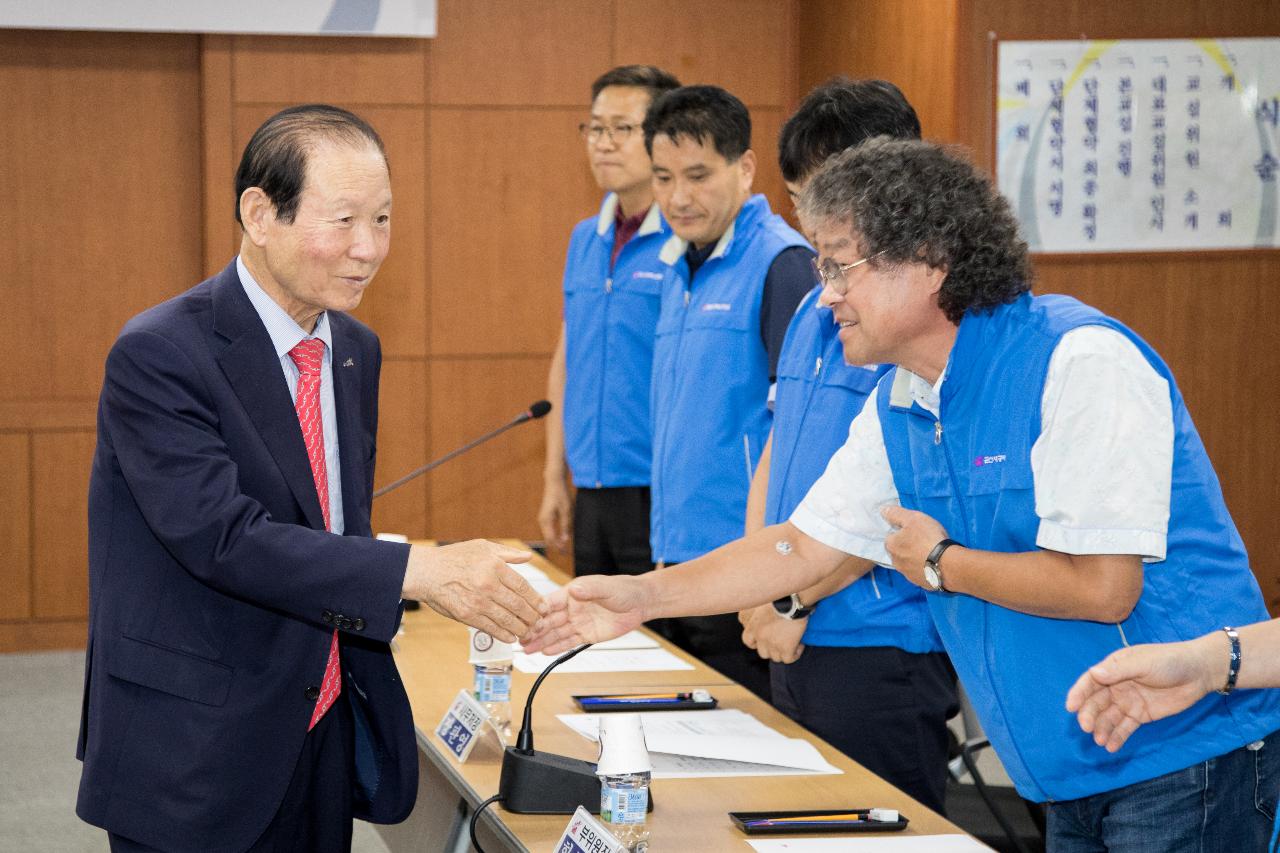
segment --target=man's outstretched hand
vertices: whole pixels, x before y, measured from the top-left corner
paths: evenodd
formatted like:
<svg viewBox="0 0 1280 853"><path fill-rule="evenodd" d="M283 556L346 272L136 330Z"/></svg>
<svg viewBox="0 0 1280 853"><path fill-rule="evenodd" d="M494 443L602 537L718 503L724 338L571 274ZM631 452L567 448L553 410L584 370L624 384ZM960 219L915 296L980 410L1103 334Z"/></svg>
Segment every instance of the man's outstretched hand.
<svg viewBox="0 0 1280 853"><path fill-rule="evenodd" d="M440 614L488 633L504 642L512 642L532 629L539 620L542 598L506 563L521 563L531 559L532 553L485 540L473 540L439 547L414 545L411 550L402 592L402 598L422 601Z"/></svg>
<svg viewBox="0 0 1280 853"><path fill-rule="evenodd" d="M543 617L532 633L520 640L525 651L555 654L584 643L601 642L621 635L640 626L649 616L649 586L640 577L591 575L575 579L569 584L545 597Z"/></svg>

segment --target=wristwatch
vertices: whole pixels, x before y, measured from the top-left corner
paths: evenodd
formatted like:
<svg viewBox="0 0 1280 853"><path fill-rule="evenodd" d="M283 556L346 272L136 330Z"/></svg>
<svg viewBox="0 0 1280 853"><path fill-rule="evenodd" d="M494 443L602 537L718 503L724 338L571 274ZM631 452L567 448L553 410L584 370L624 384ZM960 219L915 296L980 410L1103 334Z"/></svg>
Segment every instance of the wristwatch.
<svg viewBox="0 0 1280 853"><path fill-rule="evenodd" d="M798 594L794 593L788 596L775 600L772 605L779 616L786 619L795 620L806 618L814 611L814 607L806 607L801 604Z"/></svg>
<svg viewBox="0 0 1280 853"><path fill-rule="evenodd" d="M947 537L935 545L926 558L924 565L924 579L930 590L937 592L945 592L944 580L939 562L943 554L950 546L960 544Z"/></svg>

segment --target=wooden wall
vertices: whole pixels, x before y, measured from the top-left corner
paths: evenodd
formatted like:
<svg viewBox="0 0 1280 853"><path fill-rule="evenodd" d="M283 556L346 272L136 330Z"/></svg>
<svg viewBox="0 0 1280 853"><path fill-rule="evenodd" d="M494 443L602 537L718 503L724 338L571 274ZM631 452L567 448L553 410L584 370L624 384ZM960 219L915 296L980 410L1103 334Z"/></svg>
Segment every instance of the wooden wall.
<svg viewBox="0 0 1280 853"><path fill-rule="evenodd" d="M105 354L121 325L132 315L200 277L199 49L195 36L31 32L0 30L0 229L0 289L4 304L5 356L0 391L0 650L83 645L87 594L86 529L87 479L94 442L95 406Z"/></svg>
<svg viewBox="0 0 1280 853"><path fill-rule="evenodd" d="M81 645L87 604L85 508L96 399L105 353L125 319L145 307L180 292L230 261L238 244L232 180L240 149L261 120L284 105L324 100L356 110L377 126L389 148L394 199L392 254L357 314L382 335L384 354L378 483L384 483L511 417L544 394L547 367L559 325L561 265L571 225L594 212L599 200L575 127L586 115L591 80L612 65L642 61L665 66L687 83L717 83L737 93L752 109L762 170L758 184L778 206L786 200L776 169L776 136L797 89L796 0L553 0L439 0L439 38L428 40L186 36L0 31L0 282L8 315L10 365L0 398L0 651ZM486 535L537 538L543 431L536 425L521 428L385 498L375 509L374 529L447 539Z"/></svg>
<svg viewBox="0 0 1280 853"><path fill-rule="evenodd" d="M1270 439L1275 405L1263 389L1280 371L1280 335L1266 318L1280 316L1280 251L1090 256L1037 256L1037 291L1071 294L1123 320L1156 347L1172 367L1220 477L1229 506L1248 547L1255 571L1273 612L1280 611L1280 555L1273 546L1274 515L1280 507L1280 445ZM988 171L993 168L994 39L1156 38L1280 36L1274 0L1235 0L1231 3L1194 0L1113 2L1102 0L920 0L891 4L859 0L825 0L805 5L799 28L806 44L835 45L834 49L801 52L800 80L814 83L834 73L885 77L899 83L920 112L926 135L965 144ZM952 21L953 35L942 25Z"/></svg>

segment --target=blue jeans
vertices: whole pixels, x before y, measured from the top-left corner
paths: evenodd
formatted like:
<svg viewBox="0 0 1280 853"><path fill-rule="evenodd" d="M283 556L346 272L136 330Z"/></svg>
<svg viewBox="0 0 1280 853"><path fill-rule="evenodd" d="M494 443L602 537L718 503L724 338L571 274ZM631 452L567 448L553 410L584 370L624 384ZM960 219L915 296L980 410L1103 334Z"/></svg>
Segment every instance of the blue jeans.
<svg viewBox="0 0 1280 853"><path fill-rule="evenodd" d="M1262 748L1243 747L1199 764L1146 781L1079 799L1049 804L1047 815L1048 853L1262 853L1267 850L1280 791L1280 731L1261 740Z"/></svg>

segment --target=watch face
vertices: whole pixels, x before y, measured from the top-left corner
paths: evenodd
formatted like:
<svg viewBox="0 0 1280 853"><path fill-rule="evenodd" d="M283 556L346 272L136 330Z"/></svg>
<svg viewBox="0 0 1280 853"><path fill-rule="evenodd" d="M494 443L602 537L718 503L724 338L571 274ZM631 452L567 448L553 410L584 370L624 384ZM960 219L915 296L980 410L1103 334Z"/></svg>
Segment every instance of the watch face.
<svg viewBox="0 0 1280 853"><path fill-rule="evenodd" d="M774 609L780 616L789 617L794 609L794 603L792 597L785 597L772 602Z"/></svg>
<svg viewBox="0 0 1280 853"><path fill-rule="evenodd" d="M933 591L937 591L941 590L942 584L940 575L937 568L927 563L924 568L924 577L926 582Z"/></svg>

